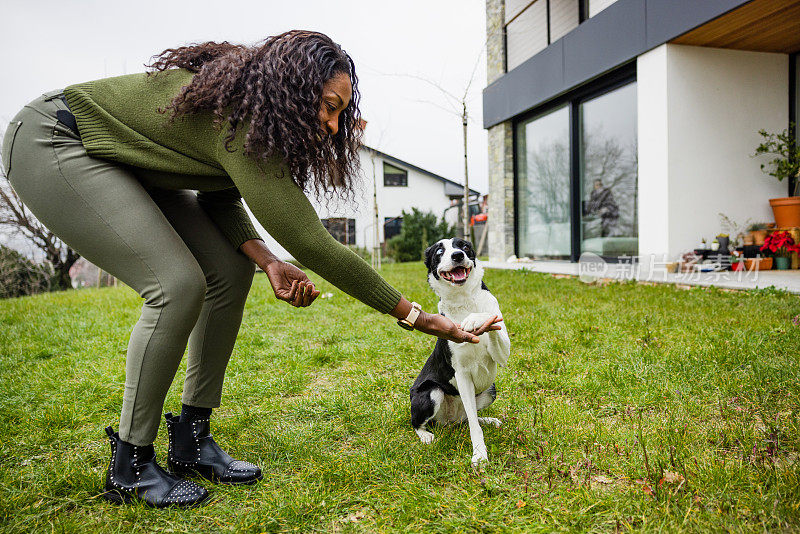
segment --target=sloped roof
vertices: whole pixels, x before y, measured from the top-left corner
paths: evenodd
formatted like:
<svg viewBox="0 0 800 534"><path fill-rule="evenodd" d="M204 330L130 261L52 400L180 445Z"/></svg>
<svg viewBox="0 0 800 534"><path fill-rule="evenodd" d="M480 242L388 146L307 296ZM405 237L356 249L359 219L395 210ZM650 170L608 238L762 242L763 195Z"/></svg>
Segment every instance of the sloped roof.
<svg viewBox="0 0 800 534"><path fill-rule="evenodd" d="M463 194L463 189L464 185L431 172L412 164L373 148L366 145L362 145L363 148L390 162L407 167L415 171L443 182L445 185L445 194L448 196L454 196L457 194ZM480 195L479 191L470 188L470 195ZM457 189L461 193L456 193Z"/></svg>

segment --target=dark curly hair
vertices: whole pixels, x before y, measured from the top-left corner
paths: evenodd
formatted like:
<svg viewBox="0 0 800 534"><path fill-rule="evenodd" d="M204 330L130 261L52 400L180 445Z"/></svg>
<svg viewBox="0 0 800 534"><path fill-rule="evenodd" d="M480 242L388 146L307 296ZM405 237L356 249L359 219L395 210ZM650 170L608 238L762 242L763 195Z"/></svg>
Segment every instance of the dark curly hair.
<svg viewBox="0 0 800 534"><path fill-rule="evenodd" d="M213 111L215 125L229 127L225 145L228 150L240 127L248 127L244 142L244 153L261 163L276 155L281 156L287 165L293 181L306 192L312 191L319 197L333 195L334 191L342 198L352 194L359 169L358 149L361 145L362 130L359 107L360 97L354 63L348 54L327 36L317 32L293 30L268 38L254 46L209 42L166 50L155 56L149 66L156 73L172 68L182 68L197 73L162 112L172 111L172 118L203 111ZM340 73L348 74L352 85L352 99L340 115L337 135L330 136L318 119L324 82Z"/></svg>

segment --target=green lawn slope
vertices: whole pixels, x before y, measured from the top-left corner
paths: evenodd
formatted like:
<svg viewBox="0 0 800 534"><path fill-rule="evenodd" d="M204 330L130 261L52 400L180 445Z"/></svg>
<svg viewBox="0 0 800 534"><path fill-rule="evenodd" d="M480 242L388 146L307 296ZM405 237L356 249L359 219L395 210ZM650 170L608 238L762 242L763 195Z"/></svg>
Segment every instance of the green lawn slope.
<svg viewBox="0 0 800 534"><path fill-rule="evenodd" d="M518 532L654 530L669 531L790 531L800 529L800 328L791 321L800 314L799 298L778 291L735 292L626 284L594 285L532 273L488 271L485 280L499 300L512 338L511 359L497 380L499 399L486 412L505 421L501 428L484 430L491 461L478 471L470 466L471 446L465 425L437 429L434 444L424 447L409 426L408 388L434 345L431 337L398 329L391 318L374 312L315 277L321 289L334 295L299 311L275 299L263 274L256 277L227 376L222 405L211 422L215 438L236 457L260 464L266 477L257 486L240 488L206 484L214 498L207 506L186 511L110 505L99 498L110 451L103 427L116 424L122 399L127 338L142 302L129 287L74 291L0 301L0 530L7 532L278 532ZM386 265L383 275L407 296L431 311L436 307L421 264ZM167 397L165 411L179 410L183 367ZM156 445L158 459L166 460L166 434L163 424Z"/></svg>

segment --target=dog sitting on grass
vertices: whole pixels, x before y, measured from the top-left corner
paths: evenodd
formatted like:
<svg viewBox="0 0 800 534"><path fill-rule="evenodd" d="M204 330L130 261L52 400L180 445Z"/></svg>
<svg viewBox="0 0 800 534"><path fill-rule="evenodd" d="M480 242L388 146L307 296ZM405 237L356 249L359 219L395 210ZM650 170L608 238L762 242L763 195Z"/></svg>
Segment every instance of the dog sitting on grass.
<svg viewBox="0 0 800 534"><path fill-rule="evenodd" d="M472 464L476 465L488 459L481 423L500 426L501 421L495 418L478 417L477 412L491 404L496 398L495 380L499 367L505 366L510 354L510 341L505 325L501 320L499 330L490 330L481 335L479 343L457 343L439 338L432 353L410 389L412 426L423 443L430 444L435 436L425 428L430 421L440 424L467 421L473 447ZM476 258L471 242L458 238L440 240L425 251L425 264L428 270L428 282L440 299L438 306L439 313L450 319L466 331L473 331L495 316L502 317L497 300L482 281L483 269Z"/></svg>

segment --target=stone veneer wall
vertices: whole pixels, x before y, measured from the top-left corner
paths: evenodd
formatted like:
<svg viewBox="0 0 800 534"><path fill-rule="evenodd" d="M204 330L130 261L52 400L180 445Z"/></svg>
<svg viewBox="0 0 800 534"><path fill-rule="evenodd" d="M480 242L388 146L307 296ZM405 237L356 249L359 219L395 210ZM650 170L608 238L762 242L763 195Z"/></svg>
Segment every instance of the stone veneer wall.
<svg viewBox="0 0 800 534"><path fill-rule="evenodd" d="M503 261L514 252L514 200L513 177L513 139L511 122L507 121L490 128L488 132L489 157L488 162L489 192L488 249L490 261ZM503 36L504 18L504 0L486 0L487 30L487 83L490 84L504 74L504 40Z"/></svg>

